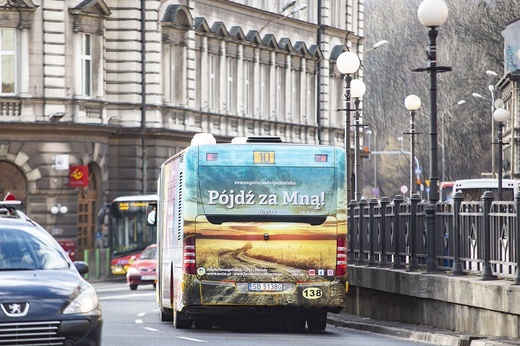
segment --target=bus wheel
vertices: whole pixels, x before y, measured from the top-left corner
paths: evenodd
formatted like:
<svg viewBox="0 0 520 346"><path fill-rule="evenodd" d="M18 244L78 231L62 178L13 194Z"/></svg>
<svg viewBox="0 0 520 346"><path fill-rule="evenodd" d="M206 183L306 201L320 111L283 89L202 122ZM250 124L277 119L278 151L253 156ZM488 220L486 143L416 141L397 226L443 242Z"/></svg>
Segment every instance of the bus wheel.
<svg viewBox="0 0 520 346"><path fill-rule="evenodd" d="M174 310L173 317L173 323L176 329L187 329L191 328L192 324L192 320L191 320L182 312L181 312Z"/></svg>
<svg viewBox="0 0 520 346"><path fill-rule="evenodd" d="M173 321L173 310L168 308L161 307L160 311L161 321L166 322L166 321L170 322Z"/></svg>
<svg viewBox="0 0 520 346"><path fill-rule="evenodd" d="M212 327L212 322L211 320L207 318L202 317L200 318L196 318L194 322L196 330L197 329L211 329Z"/></svg>
<svg viewBox="0 0 520 346"><path fill-rule="evenodd" d="M130 290L134 291L137 290L138 285L133 284L129 285L130 289Z"/></svg>
<svg viewBox="0 0 520 346"><path fill-rule="evenodd" d="M309 331L322 331L326 329L327 319L327 312L317 312L316 315L311 318L307 318L307 324Z"/></svg>

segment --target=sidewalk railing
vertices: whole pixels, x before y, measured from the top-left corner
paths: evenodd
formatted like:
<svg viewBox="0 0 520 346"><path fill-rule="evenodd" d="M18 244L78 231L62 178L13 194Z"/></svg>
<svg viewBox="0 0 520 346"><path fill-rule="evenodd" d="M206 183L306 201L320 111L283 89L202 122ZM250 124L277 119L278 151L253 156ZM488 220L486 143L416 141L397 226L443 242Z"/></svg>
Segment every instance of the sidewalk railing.
<svg viewBox="0 0 520 346"><path fill-rule="evenodd" d="M388 198L354 201L350 202L349 215L349 263L353 264L399 268L410 270L426 269L428 257L432 256L435 260L435 271L451 271L452 275L478 274L485 280L500 278L513 279L515 284L520 284L520 235L520 193L515 196L515 202L494 201L493 193L485 192L481 201L473 202L464 201L461 193L455 193L451 203L440 202L436 204L434 241L433 254L428 254L426 219L426 202L421 202L418 196L412 196L409 202L405 202L403 196L397 195L391 202Z"/></svg>

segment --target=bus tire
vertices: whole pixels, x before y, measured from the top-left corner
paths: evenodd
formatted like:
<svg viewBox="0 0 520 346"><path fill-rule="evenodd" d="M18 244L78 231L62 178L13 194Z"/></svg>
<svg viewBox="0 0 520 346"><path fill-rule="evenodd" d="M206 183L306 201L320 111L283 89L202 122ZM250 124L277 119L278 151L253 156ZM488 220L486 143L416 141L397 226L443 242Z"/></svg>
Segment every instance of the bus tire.
<svg viewBox="0 0 520 346"><path fill-rule="evenodd" d="M176 329L190 329L192 325L192 320L191 320L182 312L181 312L174 310L173 317L173 323Z"/></svg>
<svg viewBox="0 0 520 346"><path fill-rule="evenodd" d="M307 318L307 324L309 331L323 331L326 329L327 319L327 312L317 312L316 315L311 318Z"/></svg>
<svg viewBox="0 0 520 346"><path fill-rule="evenodd" d="M173 320L173 310L168 308L161 307L160 311L161 321L166 322L172 322Z"/></svg>

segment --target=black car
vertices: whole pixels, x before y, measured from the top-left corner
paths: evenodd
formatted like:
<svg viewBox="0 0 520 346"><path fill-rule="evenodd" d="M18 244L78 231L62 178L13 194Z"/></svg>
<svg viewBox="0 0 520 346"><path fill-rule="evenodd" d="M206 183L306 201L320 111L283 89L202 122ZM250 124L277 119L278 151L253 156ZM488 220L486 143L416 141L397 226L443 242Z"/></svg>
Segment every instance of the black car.
<svg viewBox="0 0 520 346"><path fill-rule="evenodd" d="M101 345L102 327L103 322L100 304L93 286L83 279L81 275L88 272L88 265L84 262L72 262L54 238L35 222L0 202L0 345Z"/></svg>

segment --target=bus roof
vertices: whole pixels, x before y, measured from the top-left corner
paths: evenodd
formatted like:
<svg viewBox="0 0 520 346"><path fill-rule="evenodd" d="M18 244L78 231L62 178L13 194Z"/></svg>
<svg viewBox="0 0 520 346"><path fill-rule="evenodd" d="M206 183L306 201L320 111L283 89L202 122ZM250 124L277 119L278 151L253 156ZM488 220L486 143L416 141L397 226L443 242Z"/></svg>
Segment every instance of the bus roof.
<svg viewBox="0 0 520 346"><path fill-rule="evenodd" d="M479 178L477 179L468 179L456 180L454 184L455 188L459 187L476 188L474 187L483 188L489 188L498 187L498 179L486 178ZM502 179L502 183L503 187L510 187L516 184L520 184L520 181L511 179Z"/></svg>

